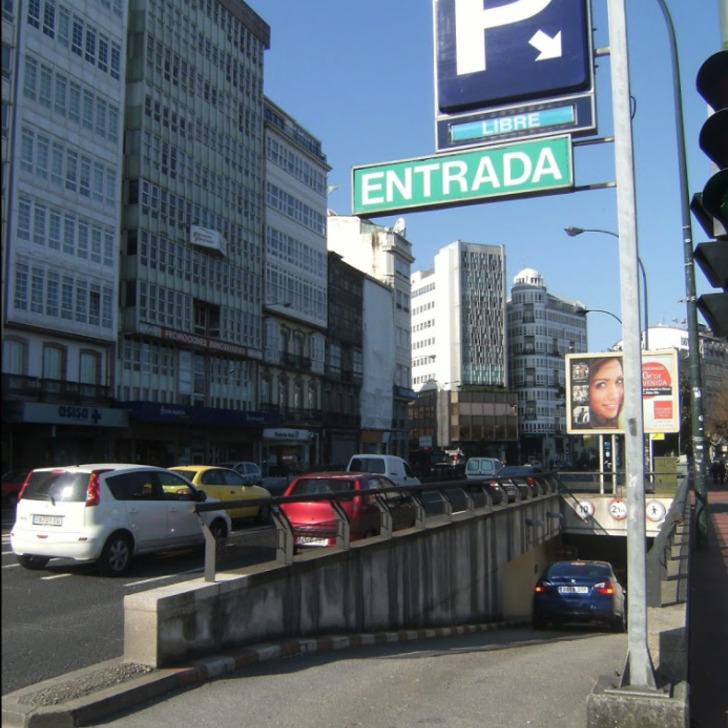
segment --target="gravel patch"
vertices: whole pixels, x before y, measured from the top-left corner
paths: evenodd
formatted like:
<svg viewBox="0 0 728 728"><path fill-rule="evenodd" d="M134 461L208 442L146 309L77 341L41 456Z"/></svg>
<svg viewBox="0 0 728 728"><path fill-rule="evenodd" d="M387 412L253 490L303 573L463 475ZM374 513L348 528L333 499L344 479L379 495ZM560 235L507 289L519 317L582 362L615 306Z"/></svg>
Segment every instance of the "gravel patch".
<svg viewBox="0 0 728 728"><path fill-rule="evenodd" d="M133 663L118 663L120 664L104 668L99 670L20 697L18 701L20 703L42 706L55 705L83 697L92 693L121 684L145 674L152 672L154 668L148 665Z"/></svg>

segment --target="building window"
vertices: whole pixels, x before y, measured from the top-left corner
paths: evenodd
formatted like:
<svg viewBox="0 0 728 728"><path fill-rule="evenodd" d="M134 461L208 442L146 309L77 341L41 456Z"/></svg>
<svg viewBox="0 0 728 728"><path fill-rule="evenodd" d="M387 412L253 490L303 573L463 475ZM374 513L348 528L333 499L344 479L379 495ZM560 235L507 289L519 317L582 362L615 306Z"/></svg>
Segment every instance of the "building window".
<svg viewBox="0 0 728 728"><path fill-rule="evenodd" d="M43 346L42 375L43 379L61 380L65 380L65 349L56 345L51 345L47 344Z"/></svg>
<svg viewBox="0 0 728 728"><path fill-rule="evenodd" d="M24 340L6 339L3 343L3 348L2 367L3 373L9 374L24 375L27 373L27 344Z"/></svg>
<svg viewBox="0 0 728 728"><path fill-rule="evenodd" d="M97 352L81 351L79 358L79 383L95 385L100 384L100 356Z"/></svg>

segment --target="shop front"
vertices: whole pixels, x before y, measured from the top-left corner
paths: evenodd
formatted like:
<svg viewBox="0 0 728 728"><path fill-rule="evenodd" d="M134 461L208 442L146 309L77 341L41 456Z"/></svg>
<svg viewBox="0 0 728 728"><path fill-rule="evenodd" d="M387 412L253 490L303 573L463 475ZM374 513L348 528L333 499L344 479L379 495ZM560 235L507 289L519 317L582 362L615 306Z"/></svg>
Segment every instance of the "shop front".
<svg viewBox="0 0 728 728"><path fill-rule="evenodd" d="M3 468L33 468L84 462L103 462L113 458L112 443L115 432L122 432L128 425L127 411L106 407L21 401L3 402L3 427L2 442Z"/></svg>
<svg viewBox="0 0 728 728"><path fill-rule="evenodd" d="M279 478L286 478L287 482L300 473L308 470L315 461L311 454L315 446L315 432L306 429L284 428L267 428L262 431L261 450L261 460L264 477Z"/></svg>
<svg viewBox="0 0 728 728"><path fill-rule="evenodd" d="M213 464L233 460L257 460L254 456L261 428L277 424L279 418L276 414L227 410L197 406L143 402L125 402L120 405L129 412L129 428L118 436L114 443L114 450L122 461L139 462L167 467L183 464Z"/></svg>

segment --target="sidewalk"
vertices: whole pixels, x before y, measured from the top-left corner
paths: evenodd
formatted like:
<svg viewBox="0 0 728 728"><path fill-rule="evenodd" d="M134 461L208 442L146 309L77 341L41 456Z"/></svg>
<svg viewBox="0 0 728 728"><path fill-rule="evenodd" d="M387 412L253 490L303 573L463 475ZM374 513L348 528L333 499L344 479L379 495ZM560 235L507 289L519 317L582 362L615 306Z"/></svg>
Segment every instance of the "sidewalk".
<svg viewBox="0 0 728 728"><path fill-rule="evenodd" d="M708 547L702 550L691 548L690 579L688 604L689 640L689 671L691 728L726 728L728 724L728 488L718 489L710 483L707 487L708 507ZM693 523L693 536L697 529Z"/></svg>

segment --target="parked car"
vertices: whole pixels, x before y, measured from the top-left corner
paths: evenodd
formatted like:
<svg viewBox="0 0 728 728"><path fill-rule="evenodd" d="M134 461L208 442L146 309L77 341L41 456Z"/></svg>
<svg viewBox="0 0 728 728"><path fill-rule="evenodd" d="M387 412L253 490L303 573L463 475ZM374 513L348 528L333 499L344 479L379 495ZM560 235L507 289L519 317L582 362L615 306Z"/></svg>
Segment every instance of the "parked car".
<svg viewBox="0 0 728 728"><path fill-rule="evenodd" d="M2 476L2 507L13 507L17 502L18 496L26 479L30 472L28 469L20 470L19 469L6 471Z"/></svg>
<svg viewBox="0 0 728 728"><path fill-rule="evenodd" d="M531 495L540 493L540 486L537 481L537 474L541 474L541 470L531 465L511 466L506 465L499 470L497 475L504 488L508 489L511 482L520 493L522 498L526 498Z"/></svg>
<svg viewBox="0 0 728 728"><path fill-rule="evenodd" d="M270 498L271 494L268 490L258 485L248 484L247 479L236 470L217 466L201 465L180 465L169 469L182 475L206 493L222 502L236 500L250 500ZM243 518L254 518L259 524L268 523L270 519L270 505L256 505L255 506L239 507L228 509L228 513L232 519Z"/></svg>
<svg viewBox="0 0 728 728"><path fill-rule="evenodd" d="M502 466L502 462L499 459L491 457L472 457L467 460L465 468L465 473L466 479L471 480L490 478L498 473Z"/></svg>
<svg viewBox="0 0 728 728"><path fill-rule="evenodd" d="M10 535L11 547L22 567L36 570L45 568L51 558L68 558L84 562L96 562L102 574L116 576L126 572L133 556L204 544L204 536L199 516L188 508L190 504L212 499L179 474L163 468L134 464L102 463L38 469L31 472L20 495L16 511L16 520ZM221 540L227 537L231 529L230 518L224 510L212 510L201 514L215 537Z"/></svg>
<svg viewBox="0 0 728 728"><path fill-rule="evenodd" d="M392 528L396 530L414 526L416 514L413 499L405 493L377 493L384 488L397 488L396 484L386 476L370 473L336 471L305 474L294 479L285 492L285 496L298 496L319 494L344 493L338 500L349 521L350 537L352 541L379 534L381 527L381 512L376 502L377 496L386 502L392 516ZM295 548L317 546L332 546L336 544L337 522L335 511L329 500L320 500L282 503L280 507L292 525Z"/></svg>
<svg viewBox="0 0 728 728"><path fill-rule="evenodd" d="M352 455L346 469L351 472L364 472L380 474L385 476L391 480L397 485L418 485L422 483L415 475L409 463L402 458L394 455L365 453Z"/></svg>
<svg viewBox="0 0 728 728"><path fill-rule="evenodd" d="M262 485L263 481L263 476L261 468L255 463L250 461L231 461L229 462L218 463L218 467L228 468L236 471L243 476L246 485Z"/></svg>
<svg viewBox="0 0 728 728"><path fill-rule="evenodd" d="M594 560L553 561L543 572L534 587L532 620L534 629L543 629L550 625L557 626L573 622L606 624L615 631L621 632L626 629L626 603L625 592L609 562Z"/></svg>

